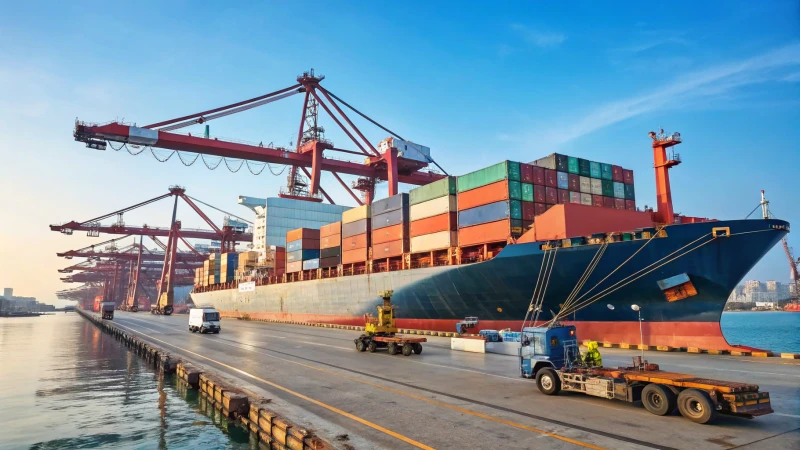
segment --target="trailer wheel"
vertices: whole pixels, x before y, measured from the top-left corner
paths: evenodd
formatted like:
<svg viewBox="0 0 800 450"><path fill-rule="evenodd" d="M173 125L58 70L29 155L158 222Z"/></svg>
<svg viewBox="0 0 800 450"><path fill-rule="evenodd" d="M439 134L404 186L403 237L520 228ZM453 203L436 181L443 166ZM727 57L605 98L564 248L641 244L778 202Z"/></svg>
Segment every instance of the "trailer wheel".
<svg viewBox="0 0 800 450"><path fill-rule="evenodd" d="M362 352L366 350L366 347L363 340L359 339L357 339L355 344L356 346L357 351Z"/></svg>
<svg viewBox="0 0 800 450"><path fill-rule="evenodd" d="M171 306L165 306L163 311L164 315L170 316L173 312L173 307Z"/></svg>
<svg viewBox="0 0 800 450"><path fill-rule="evenodd" d="M418 355L422 353L422 345L419 343L413 343L412 345L414 353Z"/></svg>
<svg viewBox="0 0 800 450"><path fill-rule="evenodd" d="M675 409L676 403L676 396L670 389L658 384L652 383L645 386L641 395L643 405L651 414L662 416L669 414Z"/></svg>
<svg viewBox="0 0 800 450"><path fill-rule="evenodd" d="M391 342L387 344L387 350L390 355L394 355L398 353L397 343Z"/></svg>
<svg viewBox="0 0 800 450"><path fill-rule="evenodd" d="M555 395L559 393L561 389L561 383L559 377L553 369L549 368L544 368L537 371L536 378L537 386L541 392L547 395Z"/></svg>
<svg viewBox="0 0 800 450"><path fill-rule="evenodd" d="M411 343L405 343L402 347L402 354L405 356L409 356L411 355L413 351L413 347Z"/></svg>
<svg viewBox="0 0 800 450"><path fill-rule="evenodd" d="M695 389L687 389L680 392L677 400L679 412L686 418L694 422L702 424L708 423L714 419L716 415L716 411L709 397L705 392Z"/></svg>
<svg viewBox="0 0 800 450"><path fill-rule="evenodd" d="M367 351L371 353L375 352L375 351L377 347L375 341L370 340L370 341L367 345Z"/></svg>

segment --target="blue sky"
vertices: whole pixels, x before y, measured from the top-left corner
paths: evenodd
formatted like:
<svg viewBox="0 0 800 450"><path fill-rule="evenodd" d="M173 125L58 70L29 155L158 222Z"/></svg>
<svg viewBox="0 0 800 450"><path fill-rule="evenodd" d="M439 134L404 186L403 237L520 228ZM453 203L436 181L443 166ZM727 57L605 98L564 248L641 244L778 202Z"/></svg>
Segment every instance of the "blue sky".
<svg viewBox="0 0 800 450"><path fill-rule="evenodd" d="M160 164L152 156L88 150L70 137L75 119L102 122L122 119L142 125L226 104L289 86L300 72L312 67L327 77L324 86L408 139L431 146L434 158L452 174L464 173L504 159L527 161L556 152L622 165L635 171L638 206L655 203L648 131L661 127L682 133L685 142L678 149L685 162L671 172L676 210L685 214L721 218L743 218L758 202L760 189L766 190L776 216L798 222L796 173L800 165L800 4L795 1L747 2L616 2L611 6L590 2L509 2L480 8L461 2L385 4L381 2L255 2L232 5L198 1L130 4L102 2L15 4L0 17L0 150L3 160L0 237L0 286L15 286L17 293L52 300L54 291L63 287L56 269L69 265L53 253L99 242L84 236L62 236L47 230L50 223L90 218L162 193L171 184L185 185L191 195L234 212L248 213L234 203L237 195L272 196L285 181L284 176L208 169L199 162L188 168L175 158ZM211 122L213 136L287 145L295 136L302 98L297 96L253 111ZM775 249L750 273L751 278L788 281L788 266L780 248ZM167 224L170 206L164 203L125 216L128 223ZM339 204L352 202L334 180L323 181ZM343 147L348 139L323 117L330 138ZM387 135L365 124L362 128L373 143ZM201 226L200 221L183 210L184 226ZM789 238L800 253L800 240Z"/></svg>

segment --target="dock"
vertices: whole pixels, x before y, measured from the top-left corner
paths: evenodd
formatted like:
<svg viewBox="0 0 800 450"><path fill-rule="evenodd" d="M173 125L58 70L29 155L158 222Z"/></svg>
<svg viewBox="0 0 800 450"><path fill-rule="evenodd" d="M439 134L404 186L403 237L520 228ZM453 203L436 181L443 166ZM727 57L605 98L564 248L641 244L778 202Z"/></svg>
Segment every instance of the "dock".
<svg viewBox="0 0 800 450"><path fill-rule="evenodd" d="M117 311L112 324L184 360L203 366L240 387L269 400L271 406L343 448L497 448L503 446L518 448L655 448L659 449L732 448L797 448L800 435L800 360L646 351L645 358L660 365L662 369L705 377L752 383L769 392L775 413L752 420L722 416L712 425L697 425L677 415L662 417L652 415L640 406L566 393L555 398L539 394L534 381L519 378L518 358L500 354L451 351L450 338L430 336L422 354L410 356L356 352L353 340L362 332L338 329L224 319L221 333L201 335L189 332L187 315L160 316ZM602 348L604 366L627 366L639 350Z"/></svg>

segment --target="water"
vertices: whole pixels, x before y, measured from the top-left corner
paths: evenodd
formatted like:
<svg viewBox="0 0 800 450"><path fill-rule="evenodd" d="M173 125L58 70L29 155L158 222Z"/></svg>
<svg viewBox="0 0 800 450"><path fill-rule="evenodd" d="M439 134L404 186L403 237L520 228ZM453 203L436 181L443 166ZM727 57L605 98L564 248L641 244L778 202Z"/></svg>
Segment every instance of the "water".
<svg viewBox="0 0 800 450"><path fill-rule="evenodd" d="M745 345L777 352L800 353L800 313L796 312L723 312L721 322L721 328L728 343Z"/></svg>
<svg viewBox="0 0 800 450"><path fill-rule="evenodd" d="M143 448L219 448L246 449L255 447L247 432L238 427L231 426L201 399L196 392L185 389L173 375L160 379L153 369L115 340L75 313L26 318L0 318L0 443L0 449Z"/></svg>

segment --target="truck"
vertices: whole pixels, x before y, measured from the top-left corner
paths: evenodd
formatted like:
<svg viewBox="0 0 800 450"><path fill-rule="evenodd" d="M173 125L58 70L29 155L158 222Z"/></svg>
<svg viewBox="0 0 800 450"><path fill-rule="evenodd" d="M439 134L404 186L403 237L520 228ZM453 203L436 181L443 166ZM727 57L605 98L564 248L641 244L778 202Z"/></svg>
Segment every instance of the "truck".
<svg viewBox="0 0 800 450"><path fill-rule="evenodd" d="M422 343L428 342L426 338L409 337L398 334L394 313L396 308L391 302L392 290L385 290L377 293L383 300L383 304L377 306L378 316L374 317L369 314L365 314L365 333L354 340L356 350L360 352L367 351L371 353L380 348L386 348L390 355L401 353L405 356L422 353Z"/></svg>
<svg viewBox="0 0 800 450"><path fill-rule="evenodd" d="M217 334L221 331L220 320L220 314L215 308L193 308L189 310L189 330L194 333L194 332L205 333L209 332Z"/></svg>
<svg viewBox="0 0 800 450"><path fill-rule="evenodd" d="M575 326L523 327L519 355L520 374L524 378L535 379L538 388L544 395L557 395L561 391L572 391L613 400L632 402L640 401L649 412L661 416L671 414L677 409L682 416L696 423L705 424L713 421L718 413L750 418L772 413L769 392L759 392L759 385L708 379L692 375L659 370L659 365L649 363L640 356L634 357L632 366L612 368L594 367L584 362L581 356Z"/></svg>
<svg viewBox="0 0 800 450"><path fill-rule="evenodd" d="M100 305L101 318L104 320L113 320L115 307L115 302L102 302Z"/></svg>

